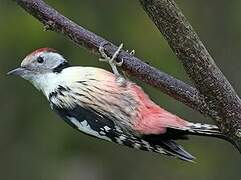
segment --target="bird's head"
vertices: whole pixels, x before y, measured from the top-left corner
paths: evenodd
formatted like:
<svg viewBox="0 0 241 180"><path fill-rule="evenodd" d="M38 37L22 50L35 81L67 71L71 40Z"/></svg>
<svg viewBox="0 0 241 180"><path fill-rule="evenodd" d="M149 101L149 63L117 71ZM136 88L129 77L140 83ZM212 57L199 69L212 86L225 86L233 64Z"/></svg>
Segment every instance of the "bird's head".
<svg viewBox="0 0 241 180"><path fill-rule="evenodd" d="M64 68L69 67L69 65L62 55L58 54L56 50L49 48L42 48L36 50L25 57L20 66L20 67L8 72L8 75L14 75L19 76L31 82L37 89L41 90L46 94L54 88L56 84L55 85L55 80L57 80L59 76L58 75Z"/></svg>
<svg viewBox="0 0 241 180"><path fill-rule="evenodd" d="M8 72L9 75L16 75L21 77L27 80L31 80L34 79L39 76L50 73L57 72L61 71L64 67L68 66L68 64L66 60L59 54L58 54L56 50L49 48L42 48L36 50L25 57L20 66L20 67Z"/></svg>

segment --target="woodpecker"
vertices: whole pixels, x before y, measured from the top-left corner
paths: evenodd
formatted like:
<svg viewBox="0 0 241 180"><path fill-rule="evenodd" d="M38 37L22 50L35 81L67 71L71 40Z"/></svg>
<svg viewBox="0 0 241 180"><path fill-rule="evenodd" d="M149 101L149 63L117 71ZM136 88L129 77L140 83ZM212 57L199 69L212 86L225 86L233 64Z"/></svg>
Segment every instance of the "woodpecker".
<svg viewBox="0 0 241 180"><path fill-rule="evenodd" d="M55 50L50 48L44 48L38 49L26 56L22 62L20 67L9 72L8 74L19 76L29 81L46 96L52 109L59 114L62 119L72 127L86 134L105 140L137 149L173 156L186 161L192 161L196 158L183 149L182 146L178 145L175 140L183 139L187 139L189 135L212 136L228 140L219 130L219 128L215 125L188 122L156 105L138 85L121 76L118 72L116 66L123 64L115 61L122 47L122 44L111 58L105 54L104 45L98 49L103 57L102 61L107 61L111 66L114 73L98 68L93 67L71 66L64 57Z"/></svg>

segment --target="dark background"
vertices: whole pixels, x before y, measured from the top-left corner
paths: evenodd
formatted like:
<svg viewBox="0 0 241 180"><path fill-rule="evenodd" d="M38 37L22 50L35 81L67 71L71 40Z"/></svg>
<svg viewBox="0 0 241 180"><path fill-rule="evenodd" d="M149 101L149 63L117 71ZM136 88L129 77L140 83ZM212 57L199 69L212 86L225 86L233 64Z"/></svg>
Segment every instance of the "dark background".
<svg viewBox="0 0 241 180"><path fill-rule="evenodd" d="M44 32L41 24L19 7L12 1L0 0L0 116L0 179L7 180L17 179L22 180L31 179L38 180L42 179L49 180L57 179L62 180L68 179L75 180L108 180L115 179L162 180L189 179L202 180L217 179L221 180L232 179L239 179L241 175L241 161L240 154L227 142L211 138L192 137L189 142L180 142L197 157L197 163L189 163L152 153L139 151L120 146L89 137L69 128L55 113L51 111L45 97L40 93L29 83L19 78L6 76L6 72L18 66L24 57L33 50L42 47L51 47L58 50L73 64L87 66L95 66L109 69L108 65L98 62L97 58L85 50L78 47L60 35L53 32ZM152 65L178 78L190 83L181 64L173 54L166 42L141 8L137 0L80 0L58 1L51 0L46 1L65 15L86 28L119 45L122 41L127 49L135 49L138 57L147 61ZM239 94L241 90L240 80L241 70L241 0L235 0L229 1L225 0L178 0L177 2L224 73ZM137 81L156 102L170 111L190 121L213 123L210 119L203 117L198 113L149 86Z"/></svg>

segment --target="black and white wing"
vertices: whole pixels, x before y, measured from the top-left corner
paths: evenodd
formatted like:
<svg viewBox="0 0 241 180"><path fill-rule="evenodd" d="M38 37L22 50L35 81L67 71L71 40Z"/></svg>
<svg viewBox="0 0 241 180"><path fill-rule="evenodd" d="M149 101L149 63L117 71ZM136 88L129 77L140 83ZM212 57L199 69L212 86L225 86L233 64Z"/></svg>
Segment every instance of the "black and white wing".
<svg viewBox="0 0 241 180"><path fill-rule="evenodd" d="M71 93L71 90L60 85L56 91L49 94L49 99L52 109L58 113L70 126L86 134L105 140L117 143L117 144L124 145L137 149L154 152L176 157L180 159L188 161L191 161L195 158L187 152L179 145L173 141L169 139L165 139L149 138L149 136L139 136L133 132L132 134L131 131L124 129L113 121L110 117L100 113L91 107L94 106L85 106L79 101L74 101L77 97ZM78 96L82 96L80 93Z"/></svg>

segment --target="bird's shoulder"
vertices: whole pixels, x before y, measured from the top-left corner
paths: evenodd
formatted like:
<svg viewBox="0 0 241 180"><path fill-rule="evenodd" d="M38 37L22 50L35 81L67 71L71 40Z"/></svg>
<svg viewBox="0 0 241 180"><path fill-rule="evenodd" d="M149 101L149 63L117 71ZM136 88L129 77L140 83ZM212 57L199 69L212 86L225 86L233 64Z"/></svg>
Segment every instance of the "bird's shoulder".
<svg viewBox="0 0 241 180"><path fill-rule="evenodd" d="M112 73L106 70L99 68L95 67L91 67L75 66L70 66L72 67L65 68L62 72L61 74L63 78L66 78L71 81L71 79L74 80L83 78L87 80L90 79L106 79L108 77L110 79L114 79L115 75Z"/></svg>

